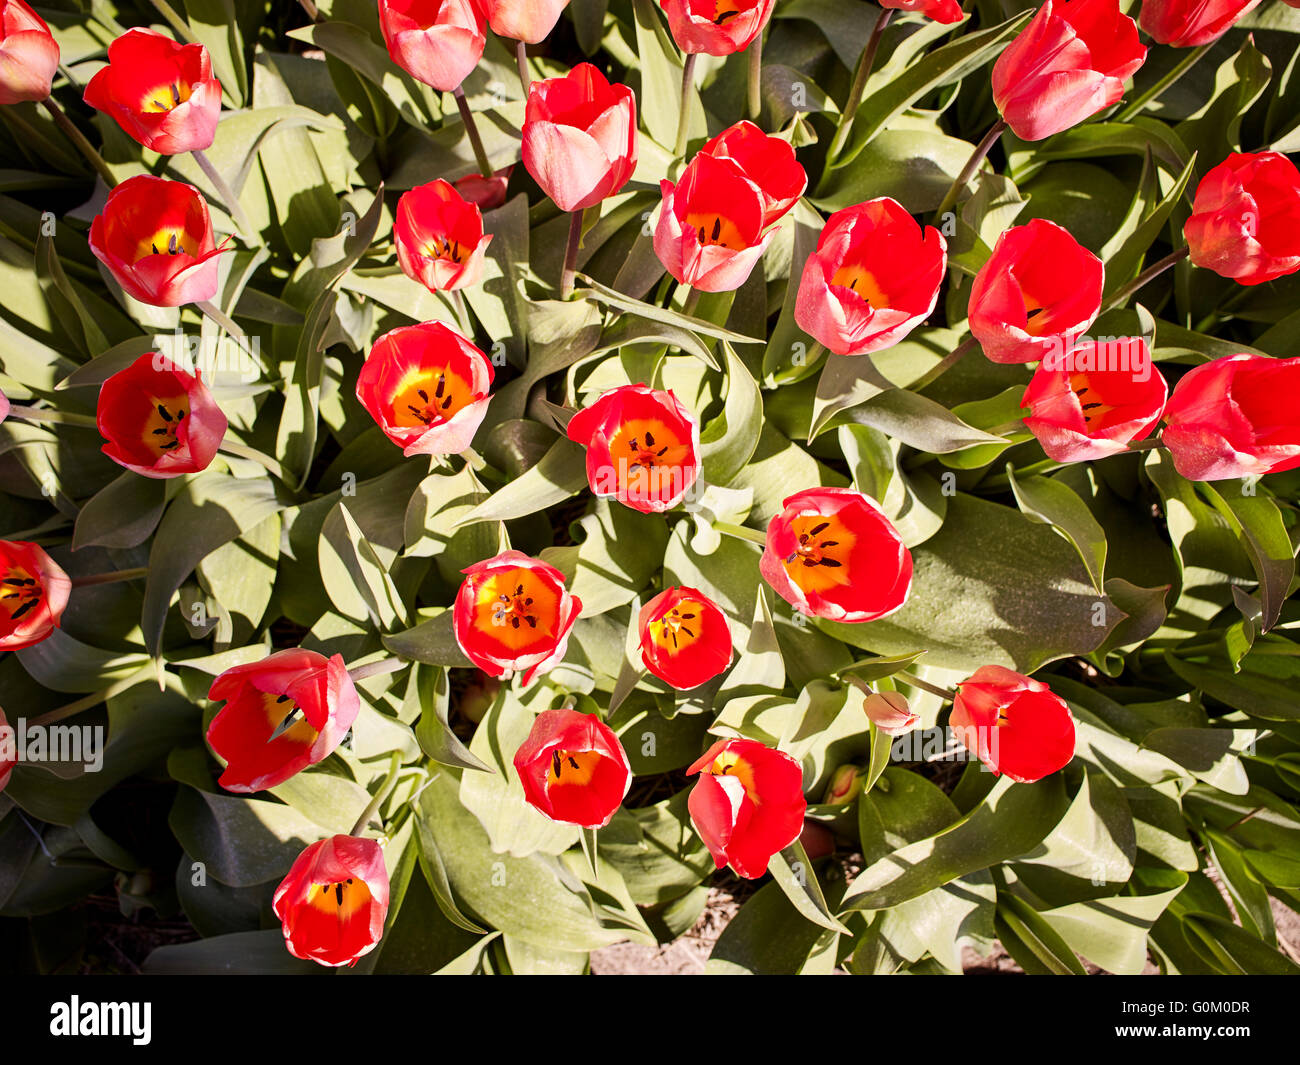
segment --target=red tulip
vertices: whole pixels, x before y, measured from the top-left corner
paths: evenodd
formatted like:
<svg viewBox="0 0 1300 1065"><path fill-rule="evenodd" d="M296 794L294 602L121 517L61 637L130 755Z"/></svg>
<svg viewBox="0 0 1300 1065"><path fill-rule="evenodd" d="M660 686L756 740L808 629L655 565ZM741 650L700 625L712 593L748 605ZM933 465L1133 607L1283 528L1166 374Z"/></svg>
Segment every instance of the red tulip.
<svg viewBox="0 0 1300 1065"><path fill-rule="evenodd" d="M949 724L964 746L996 774L1005 774L1015 782L1032 782L1056 772L1071 762L1075 748L1075 724L1068 705L1043 683L1000 666L986 665L958 686Z"/></svg>
<svg viewBox="0 0 1300 1065"><path fill-rule="evenodd" d="M1300 358L1275 359L1249 354L1236 354L1194 367L1177 382L1163 416L1166 423L1162 438L1180 475L1193 480L1217 480L1286 471L1300 466L1300 413L1294 399L1300 392Z"/></svg>
<svg viewBox="0 0 1300 1065"><path fill-rule="evenodd" d="M798 763L787 754L749 739L727 739L718 741L687 770L688 776L704 771L688 797L688 807L693 824L708 848L718 869L729 864L738 876L754 880L766 873L771 857L795 841L802 831L807 804L802 792L802 772Z"/></svg>
<svg viewBox="0 0 1300 1065"><path fill-rule="evenodd" d="M59 625L71 591L71 581L61 567L38 545L30 542L0 540L0 652L17 650L35 645L49 636Z"/></svg>
<svg viewBox="0 0 1300 1065"><path fill-rule="evenodd" d="M473 0L379 0L378 8L380 27L391 58L412 77L441 91L453 92L476 67L482 55L486 40L483 17Z"/></svg>
<svg viewBox="0 0 1300 1065"><path fill-rule="evenodd" d="M53 79L59 63L60 51L43 19L22 0L0 0L0 105L43 100L49 96Z"/></svg>
<svg viewBox="0 0 1300 1065"><path fill-rule="evenodd" d="M482 276L484 255L493 236L484 234L482 217L479 207L466 201L454 187L444 180L439 179L408 191L399 198L393 232L398 260L405 274L432 291L449 291L477 284Z"/></svg>
<svg viewBox="0 0 1300 1065"><path fill-rule="evenodd" d="M91 222L89 247L127 294L144 303L156 306L177 306L211 300L218 288L217 256L226 249L215 245L207 205L199 191L186 183L141 174L117 185L109 194L101 213Z"/></svg>
<svg viewBox="0 0 1300 1065"><path fill-rule="evenodd" d="M732 636L727 618L720 608L702 592L690 587L672 587L664 590L641 608L638 619L642 660L650 672L676 689L687 690L697 687L726 670L732 661Z"/></svg>
<svg viewBox="0 0 1300 1065"><path fill-rule="evenodd" d="M296 957L330 967L353 966L359 958L370 952L381 940L389 907L390 884L382 849L376 840L346 835L337 835L307 846L274 893L273 910L282 925L287 950Z"/></svg>
<svg viewBox="0 0 1300 1065"><path fill-rule="evenodd" d="M627 756L615 733L595 716L568 709L550 709L538 715L526 740L518 749L512 761L522 783L527 801L553 821L594 829L607 826L630 788L632 776Z"/></svg>
<svg viewBox="0 0 1300 1065"><path fill-rule="evenodd" d="M680 403L671 391L658 391L641 384L611 388L570 419L567 428L568 438L585 446L589 486L594 494L613 498L642 513L663 512L679 504L700 473L700 444L698 419Z"/></svg>
<svg viewBox="0 0 1300 1065"><path fill-rule="evenodd" d="M145 477L163 479L200 471L207 467L221 447L228 421L204 384L198 371L190 374L159 353L150 353L138 357L129 367L109 377L101 386L97 406L97 427L106 442L101 449L111 460Z"/></svg>
<svg viewBox="0 0 1300 1065"><path fill-rule="evenodd" d="M4 711L0 708L0 793L4 790L8 783L13 769L17 764L16 747L13 731L8 724Z"/></svg>
<svg viewBox="0 0 1300 1065"><path fill-rule="evenodd" d="M467 568L452 611L455 639L465 655L477 666L495 678L523 670L523 685L529 684L535 675L547 672L564 658L571 628L581 611L581 601L566 590L563 574L553 566L513 549Z"/></svg>
<svg viewBox="0 0 1300 1065"><path fill-rule="evenodd" d="M539 43L551 33L570 0L476 0L493 31L498 36L518 40L532 44Z"/></svg>
<svg viewBox="0 0 1300 1065"><path fill-rule="evenodd" d="M1152 368L1150 352L1142 338L1131 337L1105 342L1089 342L1075 347L1059 358L1049 355L1035 373L1020 404L1030 411L1024 421L1051 460L1062 463L1091 460L1125 452L1130 441L1144 439L1158 423L1169 393L1163 376Z"/></svg>
<svg viewBox="0 0 1300 1065"><path fill-rule="evenodd" d="M1103 295L1104 269L1100 259L1077 242L1065 228L1044 219L1035 219L1024 225L1008 229L999 237L992 254L976 275L969 298L969 328L990 360L999 363L1021 363L1039 361L1050 352L1071 348L1097 317Z"/></svg>
<svg viewBox="0 0 1300 1065"><path fill-rule="evenodd" d="M209 689L209 699L227 702L210 724L206 737L213 750L228 764L218 783L228 791L250 793L273 788L309 766L319 763L334 751L350 729L360 709L359 696L340 654L328 657L300 647L276 652L262 660L232 667L218 676Z"/></svg>
<svg viewBox="0 0 1300 1065"><path fill-rule="evenodd" d="M490 178L474 172L451 183L459 195L468 202L474 204L482 211L491 211L505 202L509 180L513 168L513 164L496 171Z"/></svg>
<svg viewBox="0 0 1300 1065"><path fill-rule="evenodd" d="M765 202L760 189L729 162L701 152L689 163L677 184L661 180L662 201L654 234L654 250L667 271L680 282L706 292L732 291L742 286L777 231L765 228Z"/></svg>
<svg viewBox="0 0 1300 1065"><path fill-rule="evenodd" d="M548 196L564 211L582 210L621 190L635 170L637 155L637 127L635 94L626 85L609 83L596 67L582 62L564 76L533 82L529 90L522 134L522 158L525 167Z"/></svg>
<svg viewBox="0 0 1300 1065"><path fill-rule="evenodd" d="M683 52L725 56L746 49L766 26L771 17L776 0L659 0L665 12L674 41Z"/></svg>
<svg viewBox="0 0 1300 1065"><path fill-rule="evenodd" d="M1300 270L1300 170L1285 156L1276 152L1235 153L1207 173L1196 189L1192 213L1183 227L1192 263L1245 285L1259 284Z"/></svg>
<svg viewBox="0 0 1300 1065"><path fill-rule="evenodd" d="M831 351L843 355L861 355L885 349L901 341L933 311L946 268L946 240L935 227L923 228L895 201L885 196L832 213L819 238L817 249L806 261L797 295L795 317L798 326Z"/></svg>
<svg viewBox="0 0 1300 1065"><path fill-rule="evenodd" d="M1210 43L1220 38L1243 16L1257 6L1260 0L1142 0L1139 22L1140 28L1159 43L1181 48L1195 47Z"/></svg>
<svg viewBox="0 0 1300 1065"><path fill-rule="evenodd" d="M816 488L803 490L785 499L783 511L770 522L760 568L763 577L783 598L803 614L845 622L865 622L885 617L900 608L910 594L913 566L911 554L888 519L874 501L851 488Z"/></svg>
<svg viewBox="0 0 1300 1065"><path fill-rule="evenodd" d="M1121 100L1125 83L1144 63L1148 49L1139 42L1136 22L1120 11L1118 0L1046 0L1026 28L1008 45L996 61L992 75L993 98L1002 116L1018 138L1035 142L1072 127Z"/></svg>
<svg viewBox="0 0 1300 1065"><path fill-rule="evenodd" d="M807 187L807 176L802 166L798 163L793 146L781 137L767 134L750 121L741 121L725 129L706 143L698 153L729 162L758 189L764 206L763 228L771 226L793 208Z"/></svg>
<svg viewBox="0 0 1300 1065"><path fill-rule="evenodd" d="M214 139L221 106L221 85L213 76L208 48L198 43L183 45L151 29L134 28L108 45L108 63L89 81L84 94L84 102L114 119L127 134L150 150L169 156L209 148Z"/></svg>
<svg viewBox="0 0 1300 1065"><path fill-rule="evenodd" d="M865 714L877 727L880 732L891 736L904 734L912 730L919 721L919 715L911 711L908 700L900 693L892 691L872 692L865 697L863 707Z"/></svg>
<svg viewBox="0 0 1300 1065"><path fill-rule="evenodd" d="M358 376L355 395L390 440L404 449L405 456L459 454L467 449L487 413L494 372L491 360L455 330L441 322L434 321L395 328L376 340Z"/></svg>
<svg viewBox="0 0 1300 1065"><path fill-rule="evenodd" d="M964 13L958 0L880 0L882 7L891 9L917 12L938 22L945 24L954 24L964 19Z"/></svg>

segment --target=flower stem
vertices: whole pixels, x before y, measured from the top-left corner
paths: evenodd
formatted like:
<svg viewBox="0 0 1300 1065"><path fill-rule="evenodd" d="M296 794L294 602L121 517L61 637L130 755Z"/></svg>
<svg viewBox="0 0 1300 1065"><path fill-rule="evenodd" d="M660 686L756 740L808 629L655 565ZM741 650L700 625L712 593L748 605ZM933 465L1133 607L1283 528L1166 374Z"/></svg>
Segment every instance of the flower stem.
<svg viewBox="0 0 1300 1065"><path fill-rule="evenodd" d="M286 484L290 483L288 476L278 461L253 448L234 440L224 439L219 447L219 451L228 455L256 462L278 479Z"/></svg>
<svg viewBox="0 0 1300 1065"><path fill-rule="evenodd" d="M202 150L195 149L191 153L192 157L209 180L243 236L251 240L254 230L237 196L214 165Z"/></svg>
<svg viewBox="0 0 1300 1065"><path fill-rule="evenodd" d="M1114 292L1101 306L1099 313L1123 305L1129 297L1141 290L1146 284L1187 257L1190 251L1189 247L1185 246L1176 250L1146 269L1135 278Z"/></svg>
<svg viewBox="0 0 1300 1065"><path fill-rule="evenodd" d="M348 669L348 673L355 682L375 676L397 672L412 664L406 660L396 657L392 657Z"/></svg>
<svg viewBox="0 0 1300 1065"><path fill-rule="evenodd" d="M947 192L936 213L940 217L955 205L960 194L975 174L994 144L1008 126L1003 119L999 118L976 147L960 173Z"/></svg>
<svg viewBox="0 0 1300 1065"><path fill-rule="evenodd" d="M71 577L71 585L75 588L106 584L134 580L147 577L149 571L147 567L138 567L128 569L84 576Z"/></svg>
<svg viewBox="0 0 1300 1065"><path fill-rule="evenodd" d="M560 298L566 301L573 293L578 254L581 245L582 237L583 210L576 210L570 213L570 229L560 283Z"/></svg>
<svg viewBox="0 0 1300 1065"><path fill-rule="evenodd" d="M682 313L687 316L694 316L702 295L702 290L688 286L688 291L683 303L682 309Z"/></svg>
<svg viewBox="0 0 1300 1065"><path fill-rule="evenodd" d="M259 351L254 351L250 344L247 336L240 326L210 301L197 301L194 306L238 343L241 348L266 372L270 372L267 364L263 362Z"/></svg>
<svg viewBox="0 0 1300 1065"><path fill-rule="evenodd" d="M927 692L933 694L946 701L954 701L956 693L929 683L905 670L901 670L893 674L893 678L897 681Z"/></svg>
<svg viewBox="0 0 1300 1065"><path fill-rule="evenodd" d="M978 345L974 337L969 337L948 355L908 387L910 391L919 392L941 376L973 349Z"/></svg>
<svg viewBox="0 0 1300 1065"><path fill-rule="evenodd" d="M715 521L711 524L715 531L765 547L767 539L764 532L726 522Z"/></svg>
<svg viewBox="0 0 1300 1065"><path fill-rule="evenodd" d="M1126 105L1109 120L1123 122L1134 117L1155 101L1190 68L1213 46L1212 42L1190 50L1175 67L1139 96Z"/></svg>
<svg viewBox="0 0 1300 1065"><path fill-rule="evenodd" d="M827 155L827 166L831 166L838 157L851 130L852 123L860 105L882 36L892 17L892 9L882 8L863 51L856 69L852 86Z"/></svg>
<svg viewBox="0 0 1300 1065"><path fill-rule="evenodd" d="M313 0L299 0L300 4L310 20L313 22L318 22L322 21L319 9Z"/></svg>
<svg viewBox="0 0 1300 1065"><path fill-rule="evenodd" d="M190 28L166 0L151 0L153 5L171 27L176 34L188 44L200 43Z"/></svg>
<svg viewBox="0 0 1300 1065"><path fill-rule="evenodd" d="M1127 446L1130 451L1140 451L1153 450L1164 446L1161 436L1158 433L1156 436L1141 440L1130 441Z"/></svg>
<svg viewBox="0 0 1300 1065"><path fill-rule="evenodd" d="M75 125L52 96L47 96L42 103L66 136L88 161L110 189L116 186L117 180L101 155Z"/></svg>
<svg viewBox="0 0 1300 1065"><path fill-rule="evenodd" d="M526 51L526 43L520 39L516 44L516 59L525 101L528 97L532 81L529 69Z"/></svg>
<svg viewBox="0 0 1300 1065"><path fill-rule="evenodd" d="M25 421L47 423L55 423L91 429L97 428L97 422L94 416L21 405L11 405L10 416Z"/></svg>
<svg viewBox="0 0 1300 1065"><path fill-rule="evenodd" d="M478 130L476 122L464 94L463 87L457 86L453 93L474 154L481 173L485 178L492 178L494 174Z"/></svg>
<svg viewBox="0 0 1300 1065"><path fill-rule="evenodd" d="M762 57L763 31L761 30L749 47L748 109L750 118L757 121L760 115L762 106L761 86L762 82Z"/></svg>
<svg viewBox="0 0 1300 1065"><path fill-rule="evenodd" d="M677 139L674 151L674 157L684 157L689 137L689 116L691 96L694 89L695 69L697 58L697 53L688 53L685 57L683 68L682 86Z"/></svg>
<svg viewBox="0 0 1300 1065"><path fill-rule="evenodd" d="M459 329L465 338L472 340L473 336L473 330L466 303L462 293L459 289L450 290L451 299L453 303Z"/></svg>
<svg viewBox="0 0 1300 1065"><path fill-rule="evenodd" d="M401 767L401 751L395 751L391 756L387 775L348 835L358 836L367 828L396 783L398 774Z"/></svg>

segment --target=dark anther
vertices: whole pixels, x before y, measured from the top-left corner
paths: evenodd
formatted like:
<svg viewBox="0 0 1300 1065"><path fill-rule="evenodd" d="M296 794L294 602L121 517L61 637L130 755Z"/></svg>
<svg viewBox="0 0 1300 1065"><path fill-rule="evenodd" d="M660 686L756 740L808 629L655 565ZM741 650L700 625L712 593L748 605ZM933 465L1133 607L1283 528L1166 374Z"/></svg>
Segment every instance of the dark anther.
<svg viewBox="0 0 1300 1065"><path fill-rule="evenodd" d="M179 106L181 99L178 88L174 83L170 87L173 102L173 106Z"/></svg>
<svg viewBox="0 0 1300 1065"><path fill-rule="evenodd" d="M511 624L514 629L518 629L520 626L520 620L518 616L513 616L511 619Z"/></svg>
<svg viewBox="0 0 1300 1065"><path fill-rule="evenodd" d="M556 778L560 779L562 766L560 755L558 750L553 751L552 760L553 772Z"/></svg>
<svg viewBox="0 0 1300 1065"><path fill-rule="evenodd" d="M821 565L833 568L838 568L842 566L842 562L828 558L823 558L821 561Z"/></svg>
<svg viewBox="0 0 1300 1065"><path fill-rule="evenodd" d="M645 446L648 448L652 448L654 445L654 439L652 434L648 430L645 435Z"/></svg>
<svg viewBox="0 0 1300 1065"><path fill-rule="evenodd" d="M712 233L712 240L716 241L720 238L721 224L721 219L716 217Z"/></svg>
<svg viewBox="0 0 1300 1065"><path fill-rule="evenodd" d="M16 620L24 614L36 604L37 600L33 599L29 599L11 615L11 620Z"/></svg>
<svg viewBox="0 0 1300 1065"><path fill-rule="evenodd" d="M810 535L814 536L818 535L828 527L829 522L823 522L810 530Z"/></svg>
<svg viewBox="0 0 1300 1065"><path fill-rule="evenodd" d="M421 389L416 391L419 396L425 403L429 403L429 398L428 394L425 390ZM414 409L413 407L410 409Z"/></svg>
<svg viewBox="0 0 1300 1065"><path fill-rule="evenodd" d="M438 385L435 391L435 397L442 398L445 390L445 377L440 374L438 381Z"/></svg>
<svg viewBox="0 0 1300 1065"><path fill-rule="evenodd" d="M155 406L161 417L167 422L171 422L173 419L165 406L160 403Z"/></svg>
<svg viewBox="0 0 1300 1065"><path fill-rule="evenodd" d="M177 254L180 249L176 234L172 233L169 237L168 244L168 253L172 255Z"/></svg>
<svg viewBox="0 0 1300 1065"><path fill-rule="evenodd" d="M526 620L531 628L536 628L537 621L536 617L531 615L527 615Z"/></svg>
<svg viewBox="0 0 1300 1065"><path fill-rule="evenodd" d="M289 700L289 696L286 694L282 694L276 699L277 703L282 703Z"/></svg>
<svg viewBox="0 0 1300 1065"><path fill-rule="evenodd" d="M344 889L342 883L335 883L335 893L338 906L342 907L343 901L343 893Z"/></svg>
<svg viewBox="0 0 1300 1065"><path fill-rule="evenodd" d="M716 25L720 26L729 18L737 16L740 12L738 11L728 11L720 15L714 20Z"/></svg>
<svg viewBox="0 0 1300 1065"><path fill-rule="evenodd" d="M569 756L567 760L573 769L579 769L581 768L579 764L573 756Z"/></svg>

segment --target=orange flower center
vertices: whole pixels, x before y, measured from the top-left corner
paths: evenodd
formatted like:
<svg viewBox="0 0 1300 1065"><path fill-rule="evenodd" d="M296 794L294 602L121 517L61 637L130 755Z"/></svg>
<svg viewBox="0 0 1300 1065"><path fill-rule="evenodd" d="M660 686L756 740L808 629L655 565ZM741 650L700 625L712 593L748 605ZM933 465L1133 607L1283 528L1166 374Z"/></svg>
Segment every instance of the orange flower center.
<svg viewBox="0 0 1300 1065"><path fill-rule="evenodd" d="M682 599L668 612L648 626L652 640L659 646L676 652L692 645L702 635L701 620L702 604L693 599Z"/></svg>
<svg viewBox="0 0 1300 1065"><path fill-rule="evenodd" d="M739 229L734 222L721 216L694 211L687 213L685 223L695 230L698 242L702 246L714 245L726 248L744 249L747 244Z"/></svg>
<svg viewBox="0 0 1300 1065"><path fill-rule="evenodd" d="M552 753L551 765L547 773L547 787L562 784L581 787L590 784L597 768L604 756L594 751L572 752L556 748Z"/></svg>
<svg viewBox="0 0 1300 1065"><path fill-rule="evenodd" d="M182 254L192 257L197 256L197 244L182 228L175 226L163 226L138 242L134 263L148 256L162 254L175 255Z"/></svg>
<svg viewBox="0 0 1300 1065"><path fill-rule="evenodd" d="M392 402L392 422L398 426L435 425L446 422L475 399L468 381L444 367L436 370L418 369L408 373L399 386Z"/></svg>
<svg viewBox="0 0 1300 1065"><path fill-rule="evenodd" d="M4 578L0 580L0 609L5 612L10 622L18 621L39 603L42 595L42 585L37 577L25 569L15 566L8 570Z"/></svg>
<svg viewBox="0 0 1300 1065"><path fill-rule="evenodd" d="M164 83L145 93L140 108L143 113L162 113L171 111L191 97L191 86L184 82L178 82Z"/></svg>
<svg viewBox="0 0 1300 1065"><path fill-rule="evenodd" d="M752 768L744 759L731 750L723 750L708 767L708 772L716 776L731 776L740 782L747 796L756 803L760 801L755 792Z"/></svg>
<svg viewBox="0 0 1300 1065"><path fill-rule="evenodd" d="M715 0L714 8L715 12L713 20L715 24L720 26L726 23L730 19L741 13L741 10L734 0Z"/></svg>
<svg viewBox="0 0 1300 1065"><path fill-rule="evenodd" d="M490 576L478 586L475 613L475 625L511 648L521 648L553 637L558 623L560 598L558 592L529 569L514 568Z"/></svg>
<svg viewBox="0 0 1300 1065"><path fill-rule="evenodd" d="M327 914L336 914L340 920L348 920L367 907L371 903L372 895L365 882L348 878L343 881L324 883L314 883L308 888L307 901L312 907Z"/></svg>
<svg viewBox="0 0 1300 1065"><path fill-rule="evenodd" d="M798 538L798 546L782 561L792 581L806 592L822 592L833 587L851 583L845 562L856 540L855 536L836 518L812 515L795 518L791 527Z"/></svg>
<svg viewBox="0 0 1300 1065"><path fill-rule="evenodd" d="M288 694L262 693L263 710L273 729L267 743L286 736L292 743L307 746L314 743L319 733L302 714L301 708L293 702Z"/></svg>
<svg viewBox="0 0 1300 1065"><path fill-rule="evenodd" d="M689 441L683 441L677 430L661 419L628 420L618 427L610 442L610 453L614 463L614 473L626 494L639 499L650 499L676 490L675 485L684 482L684 467L690 457ZM672 476L677 470L683 470L681 479Z"/></svg>
<svg viewBox="0 0 1300 1065"><path fill-rule="evenodd" d="M1079 400L1086 426L1090 429L1101 429L1105 416L1115 411L1114 407L1100 401L1091 388L1089 380L1086 375L1075 375L1070 378L1070 388Z"/></svg>
<svg viewBox="0 0 1300 1065"><path fill-rule="evenodd" d="M879 286L873 274L861 264L844 264L836 271L831 280L832 285L849 289L873 307L886 307L890 305L888 297Z"/></svg>
<svg viewBox="0 0 1300 1065"><path fill-rule="evenodd" d="M183 405L186 401L184 394L169 397L152 397L153 409L142 430L142 440L149 449L160 456L180 446L177 433L187 413Z"/></svg>
<svg viewBox="0 0 1300 1065"><path fill-rule="evenodd" d="M437 237L433 238L424 246L422 253L426 258L447 260L456 264L463 262L465 255L459 243L443 235L440 242Z"/></svg>
<svg viewBox="0 0 1300 1065"><path fill-rule="evenodd" d="M1046 317L1043 313L1046 309L1036 298L1022 290L1022 297L1027 317L1026 332L1035 336L1040 335L1046 325Z"/></svg>

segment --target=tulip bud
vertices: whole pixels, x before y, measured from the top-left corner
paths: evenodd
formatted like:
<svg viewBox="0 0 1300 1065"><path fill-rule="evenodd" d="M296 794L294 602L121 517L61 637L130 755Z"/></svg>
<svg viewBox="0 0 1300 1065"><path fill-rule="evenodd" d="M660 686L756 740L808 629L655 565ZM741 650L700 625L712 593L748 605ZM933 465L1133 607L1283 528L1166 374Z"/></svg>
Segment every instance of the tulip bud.
<svg viewBox="0 0 1300 1065"><path fill-rule="evenodd" d="M484 19L474 0L379 0L378 11L380 28L392 60L414 78L440 91L449 92L456 90L477 65L485 47Z"/></svg>
<svg viewBox="0 0 1300 1065"><path fill-rule="evenodd" d="M954 24L963 20L964 13L958 0L881 0L881 7L889 9L916 12L944 24Z"/></svg>
<svg viewBox="0 0 1300 1065"><path fill-rule="evenodd" d="M1142 0L1139 22L1140 28L1159 43L1180 48L1197 47L1218 40L1241 18L1256 7L1260 0Z"/></svg>
<svg viewBox="0 0 1300 1065"><path fill-rule="evenodd" d="M683 52L725 56L746 49L761 32L770 20L776 0L659 0L667 18L673 39Z"/></svg>
<svg viewBox="0 0 1300 1065"><path fill-rule="evenodd" d="M849 803L856 799L864 790L866 771L860 766L850 763L838 767L832 774L823 799L823 804L834 805L841 805Z"/></svg>
<svg viewBox="0 0 1300 1065"><path fill-rule="evenodd" d="M910 710L909 702L901 693L890 691L869 693L865 698L863 708L868 718L875 723L879 731L889 736L900 735L912 730L919 720L919 716Z"/></svg>
<svg viewBox="0 0 1300 1065"><path fill-rule="evenodd" d="M835 838L833 833L823 825L811 820L805 820L799 841L808 859L814 861L833 854L835 850Z"/></svg>
<svg viewBox="0 0 1300 1065"><path fill-rule="evenodd" d="M490 178L478 173L472 173L452 182L453 187L466 201L475 205L482 211L490 211L500 206L505 202L509 181L513 169L513 165L498 170Z"/></svg>
<svg viewBox="0 0 1300 1065"><path fill-rule="evenodd" d="M22 0L0 0L0 105L43 100L49 96L53 79L58 67L60 53L45 21Z"/></svg>
<svg viewBox="0 0 1300 1065"><path fill-rule="evenodd" d="M995 774L1005 774L1016 782L1033 782L1061 769L1072 760L1075 748L1075 723L1067 704L1044 683L997 665L984 666L958 686L949 725L957 738Z"/></svg>
<svg viewBox="0 0 1300 1065"><path fill-rule="evenodd" d="M541 42L552 32L569 0L478 0L481 9L493 32L499 36L534 44Z"/></svg>
<svg viewBox="0 0 1300 1065"><path fill-rule="evenodd" d="M16 650L32 646L47 638L59 625L71 591L71 581L61 567L39 546L32 542L0 540L0 652Z"/></svg>
<svg viewBox="0 0 1300 1065"><path fill-rule="evenodd" d="M337 834L305 848L273 895L273 911L280 920L287 950L296 957L330 967L353 966L359 958L373 950L382 937L389 907L390 885L383 852L377 840Z"/></svg>

